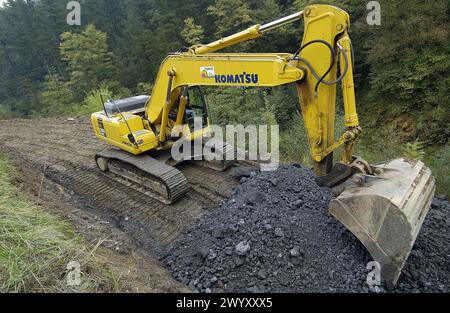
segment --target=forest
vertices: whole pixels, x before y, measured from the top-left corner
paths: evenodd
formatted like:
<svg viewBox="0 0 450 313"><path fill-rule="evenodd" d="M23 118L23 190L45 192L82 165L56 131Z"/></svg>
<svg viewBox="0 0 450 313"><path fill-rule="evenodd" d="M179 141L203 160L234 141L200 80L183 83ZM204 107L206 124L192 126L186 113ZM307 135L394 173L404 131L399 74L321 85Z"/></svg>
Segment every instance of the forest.
<svg viewBox="0 0 450 313"><path fill-rule="evenodd" d="M450 0L440 0L425 2L419 0L381 1L381 25L368 25L368 0L171 0L80 0L81 12L81 25L67 24L68 0L5 0L0 6L0 119L58 116L69 117L88 116L102 107L98 95L106 93L115 99L140 94L149 94L161 62L168 53L180 51L194 44L207 43L242 30L251 25L264 23L301 10L310 3L326 3L340 7L350 14L352 23L350 31L355 53L355 79L358 107L364 133L357 147L357 152L373 163L401 155L424 160L434 171L438 181L438 192L449 194L449 177L450 65ZM279 124L281 131L281 152L284 161L309 162L306 136L299 113L297 96L291 85L268 89L211 88L206 90L213 122L220 124ZM258 40L241 44L226 51L244 52L295 52L299 47L303 31L303 24L298 22L278 29ZM342 128L342 104L338 99L337 134Z"/></svg>

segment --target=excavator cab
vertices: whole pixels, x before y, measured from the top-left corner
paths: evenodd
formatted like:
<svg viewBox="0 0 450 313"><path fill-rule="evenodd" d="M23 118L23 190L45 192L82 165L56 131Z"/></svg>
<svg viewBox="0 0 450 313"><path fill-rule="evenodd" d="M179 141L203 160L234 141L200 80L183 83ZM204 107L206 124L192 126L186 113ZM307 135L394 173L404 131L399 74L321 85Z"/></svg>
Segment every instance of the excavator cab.
<svg viewBox="0 0 450 313"><path fill-rule="evenodd" d="M208 110L205 96L203 90L200 86L191 86L188 91L188 100L186 105L185 114L185 124L189 125L189 128L192 132L197 125L194 124L197 120L197 124L201 118L201 127L202 129L208 126Z"/></svg>

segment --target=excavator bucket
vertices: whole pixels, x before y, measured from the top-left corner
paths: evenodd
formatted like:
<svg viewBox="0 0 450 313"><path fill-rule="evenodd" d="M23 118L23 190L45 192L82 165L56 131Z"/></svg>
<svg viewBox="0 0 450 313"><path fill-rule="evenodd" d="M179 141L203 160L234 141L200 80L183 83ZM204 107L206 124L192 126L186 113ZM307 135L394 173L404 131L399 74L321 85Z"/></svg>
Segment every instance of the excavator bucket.
<svg viewBox="0 0 450 313"><path fill-rule="evenodd" d="M346 184L344 191L330 203L330 213L357 237L369 251L374 260L381 264L381 275L388 288L393 288L397 282L403 267L413 246L432 201L435 189L435 182L430 169L422 162L404 159L398 159L381 164L373 165L374 175L354 175Z"/></svg>

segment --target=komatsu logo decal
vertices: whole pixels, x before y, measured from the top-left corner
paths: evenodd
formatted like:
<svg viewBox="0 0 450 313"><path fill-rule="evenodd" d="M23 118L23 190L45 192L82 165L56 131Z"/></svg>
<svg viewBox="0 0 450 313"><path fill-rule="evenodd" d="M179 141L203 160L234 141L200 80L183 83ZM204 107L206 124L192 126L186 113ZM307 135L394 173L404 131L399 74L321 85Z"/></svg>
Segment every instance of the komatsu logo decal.
<svg viewBox="0 0 450 313"><path fill-rule="evenodd" d="M235 74L219 75L215 75L215 82L218 83L226 83L245 84L251 84L249 83L257 84L259 81L259 75L257 74L251 74L244 72L241 74Z"/></svg>
<svg viewBox="0 0 450 313"><path fill-rule="evenodd" d="M210 67L201 67L200 70L201 74L201 78L213 78L215 76L215 72L214 67L208 66Z"/></svg>

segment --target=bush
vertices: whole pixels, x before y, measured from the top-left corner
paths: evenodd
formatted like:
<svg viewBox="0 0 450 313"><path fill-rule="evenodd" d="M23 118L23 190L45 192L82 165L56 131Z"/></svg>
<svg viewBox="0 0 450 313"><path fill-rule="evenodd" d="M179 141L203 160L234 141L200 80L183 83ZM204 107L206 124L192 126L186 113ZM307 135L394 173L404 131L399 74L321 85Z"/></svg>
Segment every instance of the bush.
<svg viewBox="0 0 450 313"><path fill-rule="evenodd" d="M266 100L262 90L255 88L244 89L235 87L220 88L210 88L206 90L210 114L212 123L224 126L229 124L234 125L272 125L276 124L275 117L271 109Z"/></svg>
<svg viewBox="0 0 450 313"><path fill-rule="evenodd" d="M2 119L6 119L10 118L11 114L10 110L4 105L0 104L0 120Z"/></svg>
<svg viewBox="0 0 450 313"><path fill-rule="evenodd" d="M137 94L150 95L152 91L153 87L154 86L150 83L139 83L136 88Z"/></svg>
<svg viewBox="0 0 450 313"><path fill-rule="evenodd" d="M103 82L99 89L93 90L87 94L82 103L82 104L74 108L73 113L77 116L90 116L92 113L104 110L103 109L103 104L101 98L101 96L106 103L110 98L117 99L131 96L130 95L130 91L126 88L122 87L119 83L115 82Z"/></svg>
<svg viewBox="0 0 450 313"><path fill-rule="evenodd" d="M73 101L74 101L72 92L68 86L68 83L64 82L58 75L48 75L45 79L44 86L44 90L40 94L39 99L41 104L41 109L35 115L42 116L56 116L67 115L72 113L73 107Z"/></svg>
<svg viewBox="0 0 450 313"><path fill-rule="evenodd" d="M90 116L92 113L104 110L103 109L103 104L101 98L102 96L105 103L108 99L113 97L113 93L106 87L101 88L90 92L85 98L82 104L74 110L75 116Z"/></svg>
<svg viewBox="0 0 450 313"><path fill-rule="evenodd" d="M426 150L427 152L425 156L425 162L432 170L436 180L437 188L436 192L450 196L450 166L449 162L450 158L450 144L446 144L445 146L434 148L430 148Z"/></svg>
<svg viewBox="0 0 450 313"><path fill-rule="evenodd" d="M288 128L280 134L280 157L283 162L299 162L306 166L312 166L312 161L311 159L309 146L305 128L300 116L296 121L292 121Z"/></svg>
<svg viewBox="0 0 450 313"><path fill-rule="evenodd" d="M422 160L425 154L425 151L423 150L424 146L423 142L416 140L416 141L403 144L402 149L403 156L411 159L418 160Z"/></svg>

